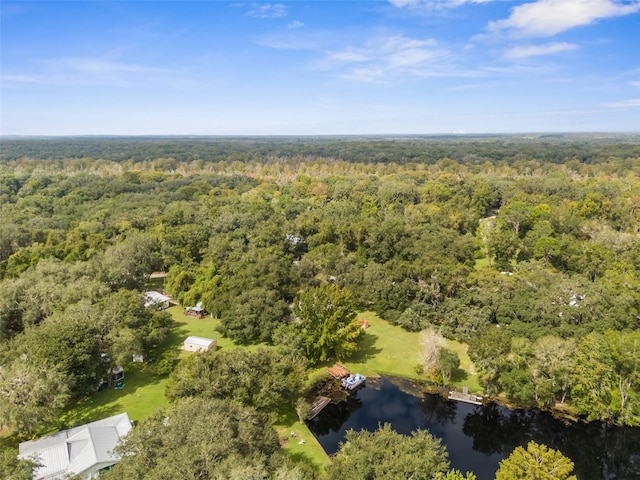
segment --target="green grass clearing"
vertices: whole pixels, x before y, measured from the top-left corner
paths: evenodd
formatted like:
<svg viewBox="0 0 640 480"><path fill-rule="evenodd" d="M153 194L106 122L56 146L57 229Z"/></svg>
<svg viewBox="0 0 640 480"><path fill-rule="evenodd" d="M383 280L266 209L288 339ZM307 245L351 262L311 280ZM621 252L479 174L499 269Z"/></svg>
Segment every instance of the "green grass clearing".
<svg viewBox="0 0 640 480"><path fill-rule="evenodd" d="M342 363L350 370L359 372L366 376L375 376L384 375L395 376L418 380L426 380L426 376L417 372L421 347L419 341L419 332L409 332L380 318L373 312L368 311L359 313L358 317L369 321L369 326L361 340L361 349L354 357ZM455 374L452 380L452 385L460 388L466 385L472 393L482 391L472 363L467 353L467 345L447 339L447 348L458 354L461 362L459 371ZM314 380L321 376L328 364L323 364L310 373L310 379Z"/></svg>
<svg viewBox="0 0 640 480"><path fill-rule="evenodd" d="M134 422L144 420L157 409L169 405L164 395L167 377L155 375L153 364L129 364L125 368L125 388L121 390L107 389L79 401L68 408L61 417L58 429L86 423L126 411ZM425 376L418 374L416 370L420 350L419 333L406 331L381 319L374 312L361 312L358 317L368 321L370 325L362 339L362 349L355 357L344 363L350 370L359 372L367 376L389 375L425 381ZM241 346L219 335L214 328L220 323L218 319L207 317L200 319L186 316L180 306L173 306L167 310L172 316L175 322L167 344L151 353L151 357L159 358L167 354L183 358L191 354L181 350L183 340L190 335L215 338L219 350L242 348L254 349L264 345ZM321 470L331 461L305 424L299 421L296 413L292 410L278 418L275 426L286 454L293 459L310 461ZM481 391L472 364L466 352L467 345L449 341L447 346L458 354L461 360L461 372L454 377L454 384L458 386L467 385L470 391ZM319 366L309 372L310 383L324 375L328 363ZM295 433L296 437L291 437L291 432Z"/></svg>
<svg viewBox="0 0 640 480"><path fill-rule="evenodd" d="M142 364L131 363L125 366L125 387L121 390L116 390L112 387L96 393L73 404L65 411L60 420L60 427L66 428L86 423L119 413L126 412L133 421L141 421L158 409L168 405L164 392L167 380L167 376L159 376L155 374L153 366L146 363ZM166 344L150 353L150 357L156 359L168 354L182 358L191 354L181 350L184 339L188 336L193 335L217 339L218 348L238 348L231 340L222 338L214 330L218 320L210 317L199 319L187 316L179 306L173 306L167 310L172 316L175 322Z"/></svg>
<svg viewBox="0 0 640 480"><path fill-rule="evenodd" d="M477 270L481 270L485 268L487 268L491 266L490 261L488 256L486 256L481 258L477 258L475 261L475 269Z"/></svg>
<svg viewBox="0 0 640 480"><path fill-rule="evenodd" d="M303 460L312 463L320 472L330 463L330 459L322 447L310 431L305 423L300 422L293 408L277 419L275 425L276 430L285 454L294 460ZM293 432L295 436L290 435Z"/></svg>
<svg viewBox="0 0 640 480"><path fill-rule="evenodd" d="M346 367L353 371L357 371L365 375L387 375L404 377L414 379L424 379L416 371L420 351L419 340L419 332L409 332L382 319L373 312L360 312L358 318L369 321L369 326L361 339L361 349L355 356L344 363Z"/></svg>
<svg viewBox="0 0 640 480"><path fill-rule="evenodd" d="M467 386L470 392L482 393L483 389L479 382L479 379L475 371L475 367L468 354L468 345L457 341L447 340L447 348L456 353L460 359L460 368L453 376L452 383L455 387L462 388L463 386Z"/></svg>

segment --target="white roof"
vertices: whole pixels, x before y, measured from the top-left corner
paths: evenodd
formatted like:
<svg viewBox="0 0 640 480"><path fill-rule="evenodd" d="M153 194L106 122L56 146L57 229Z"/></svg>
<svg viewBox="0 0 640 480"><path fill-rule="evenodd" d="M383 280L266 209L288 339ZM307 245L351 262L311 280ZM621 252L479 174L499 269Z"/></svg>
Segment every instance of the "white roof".
<svg viewBox="0 0 640 480"><path fill-rule="evenodd" d="M184 344L188 343L199 346L205 347L209 347L214 341L214 339L196 336L190 336L185 339Z"/></svg>
<svg viewBox="0 0 640 480"><path fill-rule="evenodd" d="M144 293L145 299L145 307L149 307L156 304L160 304L169 301L171 298L156 291L147 291Z"/></svg>
<svg viewBox="0 0 640 480"><path fill-rule="evenodd" d="M33 457L43 466L36 469L33 474L33 479L44 479L48 480L61 479L66 475L80 474L89 471L96 465L113 464L120 460L120 457L112 453L119 440L131 430L132 426L127 413L120 414L31 441L20 443L19 448L19 458L26 458Z"/></svg>

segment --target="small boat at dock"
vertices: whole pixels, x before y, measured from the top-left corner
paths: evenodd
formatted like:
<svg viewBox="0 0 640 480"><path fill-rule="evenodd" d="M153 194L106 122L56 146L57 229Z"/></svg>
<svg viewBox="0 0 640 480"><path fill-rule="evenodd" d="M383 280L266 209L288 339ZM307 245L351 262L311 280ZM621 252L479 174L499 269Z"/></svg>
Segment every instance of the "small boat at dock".
<svg viewBox="0 0 640 480"><path fill-rule="evenodd" d="M358 373L357 373L348 376L348 377L342 380L342 386L350 391L354 390L358 387L363 384L366 379L366 377Z"/></svg>

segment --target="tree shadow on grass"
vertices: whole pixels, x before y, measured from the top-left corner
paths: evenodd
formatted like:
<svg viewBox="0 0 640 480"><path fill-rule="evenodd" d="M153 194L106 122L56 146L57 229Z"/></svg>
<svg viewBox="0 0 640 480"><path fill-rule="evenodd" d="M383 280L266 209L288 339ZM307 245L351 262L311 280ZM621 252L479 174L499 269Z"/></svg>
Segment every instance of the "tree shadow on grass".
<svg viewBox="0 0 640 480"><path fill-rule="evenodd" d="M469 377L469 373L464 370L460 368L457 368L453 373L451 377L451 382L457 383L458 382L462 382L466 381Z"/></svg>
<svg viewBox="0 0 640 480"><path fill-rule="evenodd" d="M348 360L355 363L365 363L383 351L380 348L376 346L377 341L379 337L376 335L369 332L366 332L360 339L358 345L358 351Z"/></svg>
<svg viewBox="0 0 640 480"><path fill-rule="evenodd" d="M44 433L51 433L55 431L63 430L75 427L98 420L112 416L124 412L123 408L119 402L102 405L93 405L87 404L85 409L82 403L86 400L91 400L91 397L80 401L74 410L60 417L58 425L52 430Z"/></svg>
<svg viewBox="0 0 640 480"><path fill-rule="evenodd" d="M310 466L316 473L320 473L322 471L322 467L311 459L308 456L301 452L295 452L288 449L283 449L285 456L289 458L293 463L298 464L306 464Z"/></svg>
<svg viewBox="0 0 640 480"><path fill-rule="evenodd" d="M123 380L124 387L118 390L114 385L93 393L76 401L59 418L57 424L51 427L54 431L73 427L125 412L135 403L154 402L152 396L143 392L147 388L157 384L164 379L160 376L155 374L152 366L145 364L132 364L125 366L125 376Z"/></svg>

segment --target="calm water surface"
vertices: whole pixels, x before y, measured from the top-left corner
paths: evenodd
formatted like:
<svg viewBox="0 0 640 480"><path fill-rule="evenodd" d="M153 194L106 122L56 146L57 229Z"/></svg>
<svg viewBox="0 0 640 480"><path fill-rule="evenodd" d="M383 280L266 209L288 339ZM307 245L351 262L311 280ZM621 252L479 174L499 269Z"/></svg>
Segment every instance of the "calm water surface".
<svg viewBox="0 0 640 480"><path fill-rule="evenodd" d="M380 423L390 423L398 433L408 434L417 429L427 429L442 440L448 451L452 468L474 472L480 480L492 480L500 460L508 456L514 448L533 440L559 450L574 461L576 474L580 480L605 479L640 480L640 428L614 427L597 422L591 423L566 424L547 413L534 410L511 410L493 404L478 406L444 400L438 395L423 394L409 382L401 379L385 378L378 381L367 380L366 386L353 393L350 399L337 405L329 404L308 426L328 454L336 453L347 429L375 431Z"/></svg>

